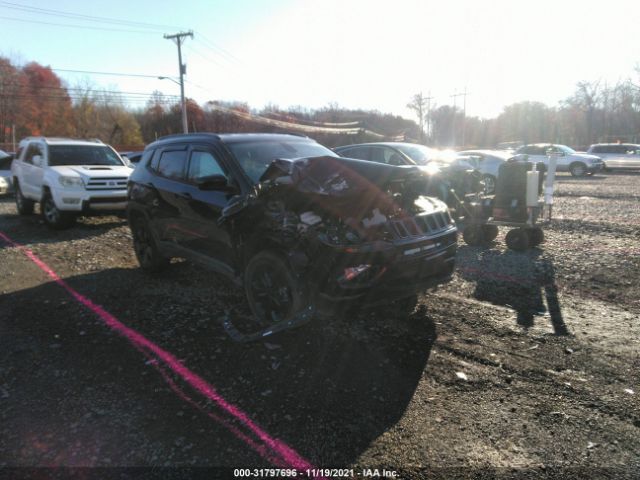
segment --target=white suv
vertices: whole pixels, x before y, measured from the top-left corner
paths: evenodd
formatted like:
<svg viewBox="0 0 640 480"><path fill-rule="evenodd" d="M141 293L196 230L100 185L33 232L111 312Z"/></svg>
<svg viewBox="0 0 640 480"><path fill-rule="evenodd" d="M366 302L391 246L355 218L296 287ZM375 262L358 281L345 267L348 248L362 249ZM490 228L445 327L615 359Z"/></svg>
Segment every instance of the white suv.
<svg viewBox="0 0 640 480"><path fill-rule="evenodd" d="M636 144L621 143L607 144L595 144L590 146L587 153L600 156L605 161L605 169L640 169L640 145Z"/></svg>
<svg viewBox="0 0 640 480"><path fill-rule="evenodd" d="M44 221L48 226L58 229L71 225L79 214L85 215L107 211L122 210L126 209L127 183L132 170L124 160L109 146L97 140L93 141L38 137L31 137L22 140L11 169L14 184L16 204L19 214L26 215L33 213L34 203L39 202Z"/></svg>
<svg viewBox="0 0 640 480"><path fill-rule="evenodd" d="M601 158L594 155L579 153L567 146L555 144L545 144L541 143L525 145L517 149L514 153L516 155L528 155L529 162L543 162L547 167L549 162L549 157L552 153L557 155L557 171L562 172L570 172L572 176L580 177L586 175L592 175L602 170L604 165Z"/></svg>

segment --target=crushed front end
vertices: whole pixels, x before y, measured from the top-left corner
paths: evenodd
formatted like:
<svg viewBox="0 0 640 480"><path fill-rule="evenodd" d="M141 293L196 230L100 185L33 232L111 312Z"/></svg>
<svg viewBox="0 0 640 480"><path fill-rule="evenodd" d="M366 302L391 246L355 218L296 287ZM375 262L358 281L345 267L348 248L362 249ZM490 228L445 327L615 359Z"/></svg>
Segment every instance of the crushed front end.
<svg viewBox="0 0 640 480"><path fill-rule="evenodd" d="M368 305L395 300L448 281L453 271L456 251L457 229L445 203L435 198L424 196L426 179L419 169L398 167L335 157L318 157L296 160L277 160L267 169L253 196L229 208L226 217L231 218L249 250L273 245L285 252L294 271L310 292L309 301L318 309L331 308L331 304L348 301Z"/></svg>

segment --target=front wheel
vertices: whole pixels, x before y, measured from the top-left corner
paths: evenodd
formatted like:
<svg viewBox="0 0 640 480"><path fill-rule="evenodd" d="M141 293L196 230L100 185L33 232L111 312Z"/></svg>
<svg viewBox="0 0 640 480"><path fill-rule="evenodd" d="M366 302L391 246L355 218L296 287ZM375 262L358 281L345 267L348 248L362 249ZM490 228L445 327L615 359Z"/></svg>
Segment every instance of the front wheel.
<svg viewBox="0 0 640 480"><path fill-rule="evenodd" d="M41 207L43 220L48 227L53 229L58 230L70 227L74 223L76 218L73 214L59 210L54 201L50 193L47 193L42 201Z"/></svg>
<svg viewBox="0 0 640 480"><path fill-rule="evenodd" d="M249 306L255 318L263 328L291 319L307 305L307 297L301 280L297 278L291 270L286 260L278 253L271 251L263 251L254 256L249 262L245 270L244 279L245 291Z"/></svg>
<svg viewBox="0 0 640 480"><path fill-rule="evenodd" d="M531 240L529 234L527 230L522 228L517 228L509 231L505 236L505 240L507 247L515 251L523 251L527 249L531 246Z"/></svg>
<svg viewBox="0 0 640 480"><path fill-rule="evenodd" d="M15 182L15 197L16 207L19 215L29 215L33 214L34 207L34 203L32 200L25 198L22 192L20 185L16 179Z"/></svg>

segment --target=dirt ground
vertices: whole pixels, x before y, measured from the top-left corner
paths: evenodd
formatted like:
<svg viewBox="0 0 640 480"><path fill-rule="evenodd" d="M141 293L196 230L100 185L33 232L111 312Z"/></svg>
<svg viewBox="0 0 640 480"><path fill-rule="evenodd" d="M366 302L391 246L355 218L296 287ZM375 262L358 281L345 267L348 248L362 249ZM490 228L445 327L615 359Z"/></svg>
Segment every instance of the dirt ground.
<svg viewBox="0 0 640 480"><path fill-rule="evenodd" d="M459 246L456 275L451 284L420 296L418 307L409 313L393 307L355 312L352 318L321 321L247 345L231 341L218 321L228 308L245 304L241 291L211 273L181 261L154 278L138 270L126 221L115 216L84 219L66 232L50 232L37 216L17 217L12 198L0 198L0 232L31 250L74 290L177 360L175 366L116 330L52 279L17 247L0 240L0 478L48 478L56 472L76 478L129 478L135 474L155 474L160 478L211 478L234 475L233 469L291 467L354 469L345 473L361 479L376 468L407 478L640 478L640 174L601 174L579 180L562 174L558 179L554 224L545 231L546 243L524 254L506 250L503 231L490 248ZM148 467L139 469L28 470L23 467ZM319 472L328 478L346 472ZM196 376L212 388L204 391Z"/></svg>

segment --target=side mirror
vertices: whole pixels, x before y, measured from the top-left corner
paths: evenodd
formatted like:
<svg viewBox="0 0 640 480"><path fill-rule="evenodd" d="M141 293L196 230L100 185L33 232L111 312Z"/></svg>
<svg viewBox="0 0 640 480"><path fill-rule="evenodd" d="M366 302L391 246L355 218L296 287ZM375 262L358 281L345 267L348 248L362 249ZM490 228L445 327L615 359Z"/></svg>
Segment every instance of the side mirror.
<svg viewBox="0 0 640 480"><path fill-rule="evenodd" d="M32 163L33 165L38 167L42 167L43 161L42 156L40 155L34 155L32 158Z"/></svg>
<svg viewBox="0 0 640 480"><path fill-rule="evenodd" d="M220 191L227 192L236 191L235 187L230 184L227 178L223 175L212 175L199 178L196 183L200 190L209 191Z"/></svg>

